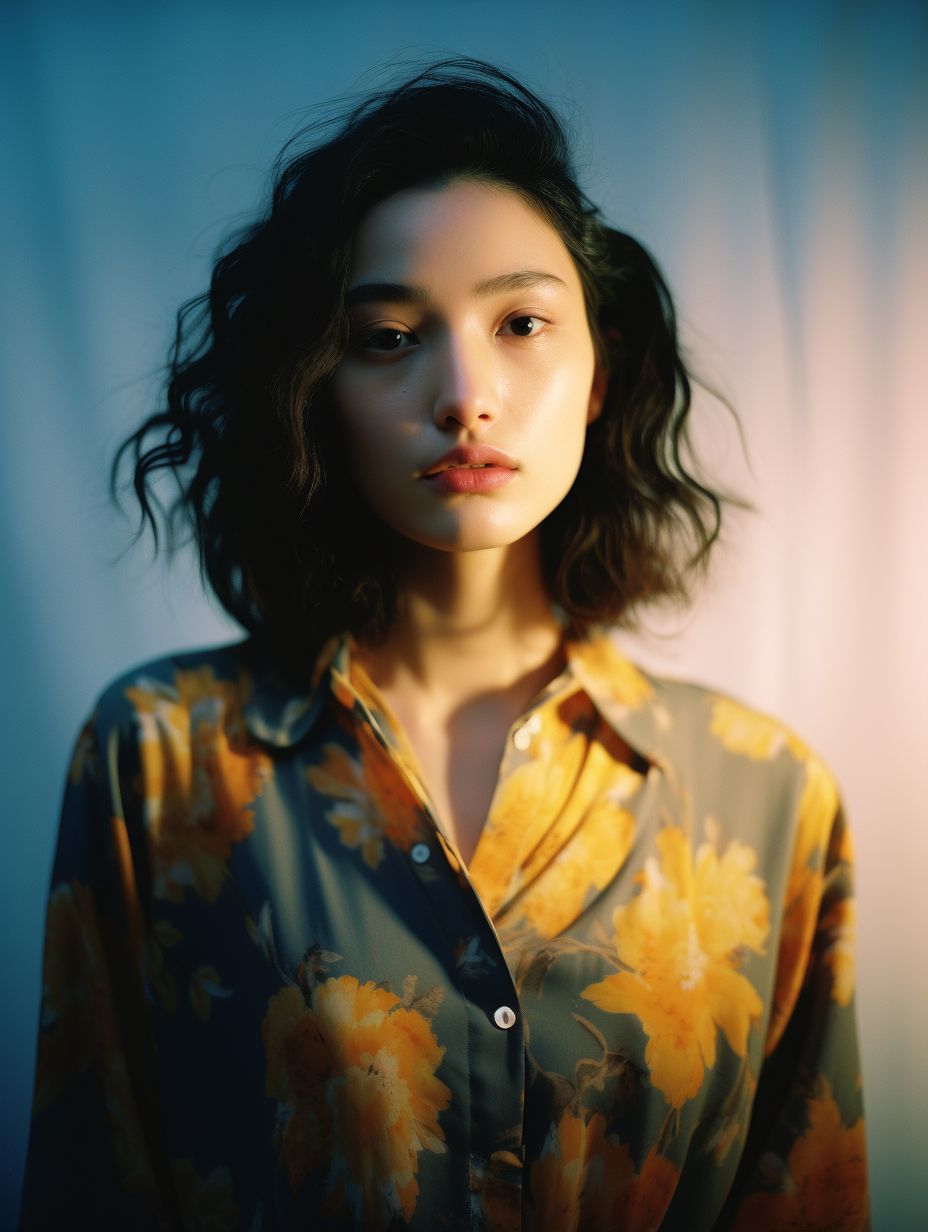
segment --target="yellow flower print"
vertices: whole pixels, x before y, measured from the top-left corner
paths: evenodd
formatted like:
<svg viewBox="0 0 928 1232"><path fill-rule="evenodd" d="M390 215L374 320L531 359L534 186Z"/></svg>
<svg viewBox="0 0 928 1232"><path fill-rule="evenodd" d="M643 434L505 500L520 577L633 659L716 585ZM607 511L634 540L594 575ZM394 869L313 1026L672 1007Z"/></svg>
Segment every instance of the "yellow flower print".
<svg viewBox="0 0 928 1232"><path fill-rule="evenodd" d="M47 920L42 1019L37 1064L35 1114L40 1113L61 1096L75 1078L92 1068L101 1088L118 1175L126 1191L144 1193L153 1187L154 1181L125 1060L97 913L89 886L77 881L58 885L50 896ZM118 945L118 936L110 944Z"/></svg>
<svg viewBox="0 0 928 1232"><path fill-rule="evenodd" d="M821 902L824 880L822 871L825 853L838 807L838 793L833 778L820 760L810 753L805 764L805 781L798 809L796 838L786 891L780 938L775 991L765 1050L768 1055L774 1050L791 1015L805 978Z"/></svg>
<svg viewBox="0 0 928 1232"><path fill-rule="evenodd" d="M190 671L176 671L174 687L158 682L143 682L125 692L135 706L141 731L141 761L146 820L152 847L156 896L180 903L189 887L211 903L219 897L232 844L243 841L253 831L253 805L271 771L270 757L247 739L243 720L241 686L217 678L208 666Z"/></svg>
<svg viewBox="0 0 928 1232"><path fill-rule="evenodd" d="M627 709L632 710L638 708L653 695L653 686L637 667L630 662L606 634L587 641L570 642L568 653L570 661L577 664L582 672L603 681L613 699Z"/></svg>
<svg viewBox="0 0 928 1232"><path fill-rule="evenodd" d="M756 853L739 842L731 842L721 858L708 842L701 845L694 856L683 830L669 826L656 837L661 859L649 858L641 877L643 889L628 905L617 908L614 915L616 956L626 969L584 989L582 995L607 1012L637 1014L648 1039L645 1056L654 1085L676 1109L699 1092L706 1068L715 1064L717 1030L722 1029L733 1051L744 1057L750 1026L761 1016L763 1005L755 989L737 969L739 949L746 948L760 953L769 930L769 906L762 881L754 872Z"/></svg>
<svg viewBox="0 0 928 1232"><path fill-rule="evenodd" d="M710 727L711 732L728 751L757 760L771 760L785 748L799 760L803 760L810 754L807 746L784 725L729 698L718 697L713 700Z"/></svg>
<svg viewBox="0 0 928 1232"><path fill-rule="evenodd" d="M809 1123L805 1133L794 1144L788 1158L789 1186L786 1192L758 1192L751 1195L739 1206L733 1232L814 1232L826 1228L833 1232L862 1232L869 1227L866 1196L867 1185L864 1122L859 1117L851 1127L844 1126L839 1108L823 1078L823 1094L809 1102Z"/></svg>
<svg viewBox="0 0 928 1232"><path fill-rule="evenodd" d="M794 872L812 862L817 866L821 865L839 805L837 786L824 764L811 753L805 761L805 780L798 808L796 851L794 859Z"/></svg>
<svg viewBox="0 0 928 1232"><path fill-rule="evenodd" d="M36 1106L40 1110L53 1101L78 1073L96 1064L106 1076L117 1077L115 1066L121 1052L105 952L91 890L86 884L75 881L58 885L50 895L46 925L44 979Z"/></svg>
<svg viewBox="0 0 928 1232"><path fill-rule="evenodd" d="M346 976L325 980L312 989L307 1003L298 987L286 987L271 999L262 1027L266 1053L266 1092L284 1106L288 1114L280 1142L291 1183L295 1190L310 1173L323 1170L330 1211L375 1232L399 1217L409 1221L417 1203L419 1152L445 1153L446 1147L438 1116L450 1103L450 1089L435 1075L445 1051L439 1044L426 1017L386 989Z"/></svg>
<svg viewBox="0 0 928 1232"><path fill-rule="evenodd" d="M855 953L856 905L852 898L844 898L835 903L823 920L824 927L829 930L830 942L824 954L824 960L832 974L832 997L840 1006L845 1007L851 1002L854 993L856 973Z"/></svg>
<svg viewBox="0 0 928 1232"><path fill-rule="evenodd" d="M541 854L537 862L542 870L519 901L519 910L541 939L550 939L559 935L579 916L585 905L600 890L611 882L625 861L632 846L635 830L634 816L618 802L636 791L642 778L629 768L613 764L616 782L612 793L595 802L574 832L549 862Z"/></svg>
<svg viewBox="0 0 928 1232"><path fill-rule="evenodd" d="M555 712L545 709L531 759L514 769L500 785L484 830L469 866L470 877L488 912L492 917L508 894L516 892L526 876L525 864L556 818L562 818L561 831L576 825L583 811L574 792L583 767L587 741L582 735L576 734L558 720ZM571 810L571 817L564 817L565 810Z"/></svg>
<svg viewBox="0 0 928 1232"><path fill-rule="evenodd" d="M648 1232L659 1227L679 1180L679 1169L669 1160L652 1151L637 1171L626 1144L605 1134L606 1122L602 1114L595 1114L586 1122L568 1110L550 1133L544 1149L530 1173L531 1208L526 1226L534 1232L611 1232L618 1227L633 1232Z"/></svg>
<svg viewBox="0 0 928 1232"><path fill-rule="evenodd" d="M341 745L330 743L324 746L322 764L310 767L306 772L309 783L320 793L333 799L333 806L326 812L327 820L338 829L342 843L349 847L359 849L364 861L375 870L383 860L385 839L405 851L421 836L423 816L422 806L365 724L361 725L357 734L360 758L352 757Z"/></svg>
<svg viewBox="0 0 928 1232"><path fill-rule="evenodd" d="M518 911L542 938L556 936L578 916L586 900L610 881L627 855L635 825L625 805L642 784L641 775L618 761L606 743L572 727L575 708L583 716L588 711L579 690L573 697L556 699L537 709L529 722L533 738L525 760L500 782L485 828L469 867L470 878L491 917L497 913L504 901L519 894Z"/></svg>

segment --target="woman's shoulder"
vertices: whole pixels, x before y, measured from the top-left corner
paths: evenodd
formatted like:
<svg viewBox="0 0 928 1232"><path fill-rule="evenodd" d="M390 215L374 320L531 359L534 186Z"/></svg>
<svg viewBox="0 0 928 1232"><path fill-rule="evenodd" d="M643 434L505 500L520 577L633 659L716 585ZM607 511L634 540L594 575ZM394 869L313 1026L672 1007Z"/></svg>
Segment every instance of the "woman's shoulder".
<svg viewBox="0 0 928 1232"><path fill-rule="evenodd" d="M769 802L792 800L800 814L812 810L833 816L840 807L841 789L825 758L790 723L722 689L694 682L644 673L653 689L652 704L663 727L663 748L668 762L694 787L701 784L711 791L722 790L742 802L765 797Z"/></svg>
<svg viewBox="0 0 928 1232"><path fill-rule="evenodd" d="M734 759L772 766L803 767L810 761L823 762L816 752L789 723L723 689L684 678L662 675L636 663L621 644L610 638L592 642L574 653L573 668L601 709L633 746L666 760L703 764Z"/></svg>
<svg viewBox="0 0 928 1232"><path fill-rule="evenodd" d="M725 690L690 680L645 674L654 689L654 705L665 714L668 730L677 727L693 734L700 733L729 753L755 760L770 760L784 752L800 762L815 754L809 744L788 722Z"/></svg>
<svg viewBox="0 0 928 1232"><path fill-rule="evenodd" d="M174 652L142 661L111 679L99 693L93 705L89 725L101 733L133 726L143 717L178 711L189 711L206 706L225 711L241 710L252 688L253 676L253 651L250 641L246 640Z"/></svg>

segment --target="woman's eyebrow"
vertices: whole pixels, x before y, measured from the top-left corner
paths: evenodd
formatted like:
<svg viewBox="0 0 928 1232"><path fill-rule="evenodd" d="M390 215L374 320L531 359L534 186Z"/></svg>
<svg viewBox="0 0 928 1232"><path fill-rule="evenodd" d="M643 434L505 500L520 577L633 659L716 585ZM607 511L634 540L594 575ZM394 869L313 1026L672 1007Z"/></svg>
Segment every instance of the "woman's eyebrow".
<svg viewBox="0 0 928 1232"><path fill-rule="evenodd" d="M510 291L524 290L537 285L557 285L567 290L567 283L560 277L549 272L525 269L501 275L479 282L474 288L474 293L480 297Z"/></svg>
<svg viewBox="0 0 928 1232"><path fill-rule="evenodd" d="M428 301L429 293L427 288L394 282L375 282L359 284L346 292L345 305L347 309L360 304L387 302L392 303L413 303L420 304ZM533 270L518 270L478 282L473 289L473 294L479 297L526 289L540 285L554 285L567 288L566 282L556 274Z"/></svg>
<svg viewBox="0 0 928 1232"><path fill-rule="evenodd" d="M345 307L349 308L361 304L386 302L391 303L422 303L428 300L428 293L424 288L391 282L362 283L346 292Z"/></svg>

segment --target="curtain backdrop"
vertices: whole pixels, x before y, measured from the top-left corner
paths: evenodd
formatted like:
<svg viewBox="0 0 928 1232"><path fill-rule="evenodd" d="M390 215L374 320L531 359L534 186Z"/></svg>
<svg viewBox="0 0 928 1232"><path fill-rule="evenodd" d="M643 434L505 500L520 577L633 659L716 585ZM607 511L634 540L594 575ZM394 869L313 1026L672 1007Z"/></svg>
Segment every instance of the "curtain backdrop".
<svg viewBox="0 0 928 1232"><path fill-rule="evenodd" d="M450 52L489 58L513 69L564 108L577 126L583 182L610 219L655 252L675 293L692 366L737 407L750 453L746 463L728 412L705 393L696 398L697 437L712 468L757 509L733 519L712 577L691 614L657 619L628 645L650 666L721 687L788 720L827 758L841 782L856 841L859 893L859 1000L877 1228L896 1232L928 1226L926 985L921 942L928 932L928 827L925 822L928 572L925 559L928 410L924 393L928 271L928 20L922 3L577 3L284 3L47 4L37 1L0 8L0 125L2 129L0 328L0 539L4 776L2 890L3 1191L0 1224L8 1226L16 1203L32 1074L44 897L69 746L101 686L133 663L164 651L237 636L234 626L200 592L189 558L167 573L142 550L122 556L127 532L106 503L105 472L114 444L153 404L176 306L205 285L211 254L224 232L258 205L273 156L314 105L370 82L361 75L390 57L431 58Z"/></svg>

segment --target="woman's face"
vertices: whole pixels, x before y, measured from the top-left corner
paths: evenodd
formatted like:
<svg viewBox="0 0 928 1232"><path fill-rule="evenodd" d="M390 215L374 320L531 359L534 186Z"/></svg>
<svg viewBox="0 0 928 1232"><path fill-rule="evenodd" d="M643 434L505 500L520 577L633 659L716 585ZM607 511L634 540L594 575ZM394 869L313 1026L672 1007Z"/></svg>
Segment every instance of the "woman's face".
<svg viewBox="0 0 928 1232"><path fill-rule="evenodd" d="M471 180L458 180L443 188L404 190L375 207L359 227L349 284L350 343L334 378L334 399L352 452L357 482L372 511L399 534L429 548L466 551L510 545L532 532L566 495L578 473L587 426L599 413L604 382L595 358L580 279L570 254L556 231L513 191Z"/></svg>

